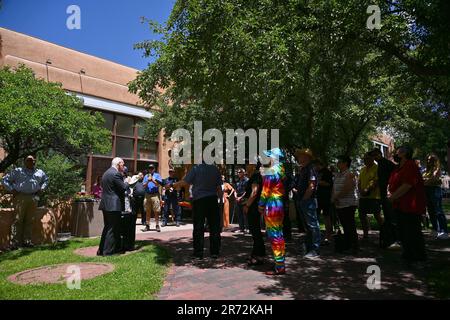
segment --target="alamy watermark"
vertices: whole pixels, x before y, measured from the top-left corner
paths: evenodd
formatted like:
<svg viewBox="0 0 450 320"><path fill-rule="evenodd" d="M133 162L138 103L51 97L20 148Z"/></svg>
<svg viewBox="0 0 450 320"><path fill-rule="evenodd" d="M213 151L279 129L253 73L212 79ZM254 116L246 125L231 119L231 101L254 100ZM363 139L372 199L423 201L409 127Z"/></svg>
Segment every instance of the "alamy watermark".
<svg viewBox="0 0 450 320"><path fill-rule="evenodd" d="M381 289L381 270L379 266L377 265L371 265L367 267L366 273L371 275L367 278L366 285L366 287L370 290L377 290Z"/></svg>
<svg viewBox="0 0 450 320"><path fill-rule="evenodd" d="M67 7L66 12L69 16L66 21L66 25L69 30L80 30L81 28L81 10L79 6L77 5L71 5Z"/></svg>
<svg viewBox="0 0 450 320"><path fill-rule="evenodd" d="M381 11L378 5L369 5L366 12L371 15L367 18L366 25L369 30L371 30L375 29L380 30L381 28Z"/></svg>
<svg viewBox="0 0 450 320"><path fill-rule="evenodd" d="M66 280L66 287L70 290L79 289L77 290L81 289L81 270L79 266L75 265L71 265L67 267L66 272L67 277Z"/></svg>
<svg viewBox="0 0 450 320"><path fill-rule="evenodd" d="M203 133L201 121L194 121L193 140L188 130L183 128L176 129L171 136L170 141L174 142L174 147L172 151L172 158L173 164L192 164L192 159L194 164L200 164L203 162L210 164L256 164L258 160L264 165L269 163L271 159L262 153L267 150L279 147L279 129L270 129L270 148L268 144L269 129L248 129L245 131L242 129L226 129L225 134L225 140L221 131L217 129L208 129ZM209 143L203 150L203 142ZM247 152L246 145L248 145L248 157Z"/></svg>

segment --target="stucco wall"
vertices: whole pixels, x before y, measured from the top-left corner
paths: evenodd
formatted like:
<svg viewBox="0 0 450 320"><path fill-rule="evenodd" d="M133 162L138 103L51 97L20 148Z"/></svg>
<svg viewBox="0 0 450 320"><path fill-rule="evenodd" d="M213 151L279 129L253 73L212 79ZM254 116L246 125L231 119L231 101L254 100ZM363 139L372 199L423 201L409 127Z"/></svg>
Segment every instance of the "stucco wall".
<svg viewBox="0 0 450 320"><path fill-rule="evenodd" d="M127 84L136 77L138 70L67 48L45 41L6 29L0 28L1 43L0 48L0 65L16 66L20 63L25 64L33 69L38 77L49 81L62 83L64 89L87 94L134 105L138 104L139 98L135 95L128 92Z"/></svg>

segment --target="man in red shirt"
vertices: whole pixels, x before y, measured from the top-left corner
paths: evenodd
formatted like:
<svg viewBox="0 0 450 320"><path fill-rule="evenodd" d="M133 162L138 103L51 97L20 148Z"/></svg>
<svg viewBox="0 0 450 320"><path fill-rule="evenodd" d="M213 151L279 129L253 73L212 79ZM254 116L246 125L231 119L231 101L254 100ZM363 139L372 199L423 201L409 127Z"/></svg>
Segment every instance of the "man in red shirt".
<svg viewBox="0 0 450 320"><path fill-rule="evenodd" d="M397 149L393 160L398 163L398 167L392 172L389 181L389 199L392 203L398 220L398 229L403 251L402 257L407 263L426 260L424 237L421 230L421 215L425 214L426 210L426 203L424 183L418 167L412 159L412 149L408 147L404 146Z"/></svg>

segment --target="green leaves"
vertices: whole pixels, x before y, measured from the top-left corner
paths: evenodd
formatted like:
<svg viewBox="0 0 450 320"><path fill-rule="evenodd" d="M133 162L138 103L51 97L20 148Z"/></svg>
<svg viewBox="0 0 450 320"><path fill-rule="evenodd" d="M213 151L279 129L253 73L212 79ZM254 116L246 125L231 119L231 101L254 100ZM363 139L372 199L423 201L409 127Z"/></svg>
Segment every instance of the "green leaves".
<svg viewBox="0 0 450 320"><path fill-rule="evenodd" d="M92 114L83 108L82 102L76 97L67 93L62 89L60 84L48 83L41 79L35 79L32 70L22 65L16 69L6 67L0 70L0 110L2 117L0 124L0 143L9 155L0 164L0 171L3 171L19 159L29 154L33 154L43 150L53 149L73 159L93 151L102 152L106 151L110 148L109 139L110 134L106 129L102 129L103 118L98 114Z"/></svg>
<svg viewBox="0 0 450 320"><path fill-rule="evenodd" d="M81 190L81 185L84 180L81 168L77 164L66 157L60 154L51 151L49 152L43 152L39 153L37 167L45 172L49 178L49 184L47 189L44 194L44 201L49 205L52 200L60 200L65 198L72 197Z"/></svg>
<svg viewBox="0 0 450 320"><path fill-rule="evenodd" d="M340 153L358 154L368 147L366 143L374 132L387 126L398 129L398 137L420 124L424 126L426 117L418 118L414 108L418 106L434 113L426 101L431 98L436 103L449 102L448 78L425 78L415 75L416 70L430 72L429 66L448 65L441 50L428 51L423 44L437 38L441 44L449 37L437 35L442 31L432 20L431 16L441 17L442 0L427 0L432 5L424 6L417 0L404 0L393 3L380 3L383 29L370 31L366 28L367 3L358 0L342 1L315 0L311 1L239 0L181 0L176 3L166 26L150 27L161 34L163 40L159 42L145 42L141 47L146 53L154 51L158 58L130 84L130 90L138 94L149 105L158 105L163 111L150 120L148 134L153 135L164 127L167 135L180 126L190 130L193 120L202 120L204 128L279 128L282 146L288 149L299 147L311 147L324 161ZM397 52L399 47L407 52ZM157 91L156 86L166 91ZM395 50L385 44L394 45Z"/></svg>

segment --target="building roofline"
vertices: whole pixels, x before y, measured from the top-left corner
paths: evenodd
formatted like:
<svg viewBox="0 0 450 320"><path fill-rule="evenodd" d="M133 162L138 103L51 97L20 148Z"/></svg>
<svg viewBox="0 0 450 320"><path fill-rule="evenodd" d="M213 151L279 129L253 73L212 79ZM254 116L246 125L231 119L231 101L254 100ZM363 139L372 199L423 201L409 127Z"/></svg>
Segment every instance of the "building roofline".
<svg viewBox="0 0 450 320"><path fill-rule="evenodd" d="M136 73L140 71L140 70L134 68L126 65L121 64L117 62L103 58L78 50L74 49L46 40L39 37L33 36L20 32L11 29L5 28L0 26L0 31L4 30L7 31L11 32L24 36L24 37L33 38L40 41L68 50L81 54L110 63L116 64L118 66L127 68Z"/></svg>

